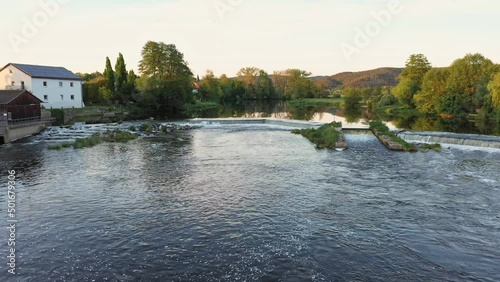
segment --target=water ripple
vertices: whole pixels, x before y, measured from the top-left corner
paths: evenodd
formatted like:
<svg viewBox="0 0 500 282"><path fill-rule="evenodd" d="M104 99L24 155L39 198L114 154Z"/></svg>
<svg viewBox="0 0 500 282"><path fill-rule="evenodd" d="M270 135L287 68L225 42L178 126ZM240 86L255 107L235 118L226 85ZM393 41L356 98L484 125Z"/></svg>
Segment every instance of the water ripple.
<svg viewBox="0 0 500 282"><path fill-rule="evenodd" d="M166 138L137 140L128 144L104 144L85 150L66 149L58 152L45 150L47 144L58 138L56 134L38 137L32 142L0 147L0 170L17 169L19 178L19 214L23 222L19 232L20 274L17 281L407 281L499 281L500 209L498 168L500 164L498 153L455 149L439 153L398 154L388 151L371 135L347 135L350 149L342 152L316 150L306 139L279 128L213 126L186 132L178 132ZM0 280L4 281L5 267L0 265ZM5 214L5 206L0 206L0 212Z"/></svg>

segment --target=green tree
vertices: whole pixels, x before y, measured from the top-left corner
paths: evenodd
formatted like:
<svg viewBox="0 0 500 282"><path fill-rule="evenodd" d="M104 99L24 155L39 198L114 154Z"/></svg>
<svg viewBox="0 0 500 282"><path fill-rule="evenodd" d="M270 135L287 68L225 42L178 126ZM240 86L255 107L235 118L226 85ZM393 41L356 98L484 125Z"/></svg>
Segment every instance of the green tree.
<svg viewBox="0 0 500 282"><path fill-rule="evenodd" d="M136 82L137 76L132 69L127 74L127 78L121 89L121 95L123 102L127 102L128 101L133 100L133 96L135 95L136 91Z"/></svg>
<svg viewBox="0 0 500 282"><path fill-rule="evenodd" d="M193 97L192 93L193 87L193 80L192 73L184 59L184 55L176 49L176 45L149 41L144 46L142 52L143 57L139 64L139 68L142 74L140 78L136 80L137 89L141 92L134 95L134 98L146 113L151 116L155 116L161 118L167 118L181 115L185 108L185 104L193 102Z"/></svg>
<svg viewBox="0 0 500 282"><path fill-rule="evenodd" d="M420 91L423 80L425 75L432 67L426 57L422 54L414 54L410 56L405 65L405 68L400 75L400 81L398 85L394 88L394 96L398 99L401 104L411 107L414 107L413 98L416 93Z"/></svg>
<svg viewBox="0 0 500 282"><path fill-rule="evenodd" d="M363 102L363 97L364 93L363 89L357 88L346 88L344 91L344 105L346 120L348 122L356 122L363 116L363 111L361 105L362 100Z"/></svg>
<svg viewBox="0 0 500 282"><path fill-rule="evenodd" d="M202 77L201 81L201 85L200 96L202 100L209 101L216 101L220 100L223 96L223 91L221 87L221 84L218 78L216 78L212 70L207 70L205 75Z"/></svg>
<svg viewBox="0 0 500 282"><path fill-rule="evenodd" d="M102 102L106 102L108 103L112 101L113 97L113 92L111 92L106 86L104 87L100 87L98 91L101 98Z"/></svg>
<svg viewBox="0 0 500 282"><path fill-rule="evenodd" d="M101 95L100 88L105 88L106 90L107 82L107 81L105 77L101 74L100 76L97 76L90 80L85 82L83 85L83 99L86 104L94 104L104 103L105 101L103 96Z"/></svg>
<svg viewBox="0 0 500 282"><path fill-rule="evenodd" d="M306 98L310 98L315 97L316 93L319 91L312 81L308 78L312 73L303 70L297 69L288 69L281 74L286 78L286 81L284 93L285 97L289 97L293 99Z"/></svg>
<svg viewBox="0 0 500 282"><path fill-rule="evenodd" d="M463 58L457 60L449 67L450 75L447 84L447 96L446 101L441 108L450 114L463 114L474 113L478 109L485 105L487 92L485 90L488 82L492 77L494 69L494 65L492 61L477 53L478 54L468 54Z"/></svg>
<svg viewBox="0 0 500 282"><path fill-rule="evenodd" d="M106 79L107 79L107 83L106 88L112 93L114 93L115 89L115 75L109 57L106 57L106 66L103 74Z"/></svg>
<svg viewBox="0 0 500 282"><path fill-rule="evenodd" d="M121 93L122 89L122 87L126 84L127 80L127 73L126 66L122 52L121 54L120 52L115 65L115 76L116 92Z"/></svg>
<svg viewBox="0 0 500 282"><path fill-rule="evenodd" d="M275 97L275 91L272 80L270 78L268 73L262 70L260 70L258 76L256 80L256 84L255 89L256 89L257 97L260 99L271 99Z"/></svg>
<svg viewBox="0 0 500 282"><path fill-rule="evenodd" d="M237 80L242 81L245 86L245 95L244 99L248 99L257 98L256 91L255 86L256 88L256 81L259 74L260 69L255 67L246 67L241 69L240 69L237 74Z"/></svg>
<svg viewBox="0 0 500 282"><path fill-rule="evenodd" d="M426 57L422 54L412 54L407 61L405 65L405 68L399 76L403 79L407 78L413 81L418 85L421 85L424 77L427 72L431 70L432 66Z"/></svg>
<svg viewBox="0 0 500 282"><path fill-rule="evenodd" d="M401 80L397 86L393 88L393 94L398 100L401 104L406 105L412 107L413 105L413 96L418 92L420 88L416 81L410 78L406 77Z"/></svg>
<svg viewBox="0 0 500 282"><path fill-rule="evenodd" d="M500 110L500 72L495 74L493 78L488 85L488 89L490 93L493 107L497 110Z"/></svg>
<svg viewBox="0 0 500 282"><path fill-rule="evenodd" d="M441 99L445 96L447 92L446 88L449 75L449 69L445 68L437 68L435 69L431 69L424 77L421 88L421 91L416 94L413 98L417 109L423 113L437 113L436 107L440 102Z"/></svg>
<svg viewBox="0 0 500 282"><path fill-rule="evenodd" d="M139 64L139 71L144 75L157 78L157 79L166 80L176 79L190 77L193 75L187 63L184 59L184 55L178 51L175 45L171 44L166 44L162 42L158 42L148 41L141 52L142 58Z"/></svg>

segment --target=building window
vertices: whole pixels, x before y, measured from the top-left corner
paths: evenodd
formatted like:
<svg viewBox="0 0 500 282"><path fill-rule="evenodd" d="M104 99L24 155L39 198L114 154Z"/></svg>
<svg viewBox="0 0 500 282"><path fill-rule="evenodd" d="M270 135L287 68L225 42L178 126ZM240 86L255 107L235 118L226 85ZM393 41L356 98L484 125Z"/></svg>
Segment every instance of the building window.
<svg viewBox="0 0 500 282"><path fill-rule="evenodd" d="M21 81L21 90L25 90L25 82L23 81Z"/></svg>
<svg viewBox="0 0 500 282"><path fill-rule="evenodd" d="M60 95L62 101L63 99L64 101L64 95Z"/></svg>
<svg viewBox="0 0 500 282"><path fill-rule="evenodd" d="M12 81L11 84L11 86L15 86L15 81Z"/></svg>
<svg viewBox="0 0 500 282"><path fill-rule="evenodd" d="M59 86L62 87L63 87L63 82L59 82Z"/></svg>
<svg viewBox="0 0 500 282"><path fill-rule="evenodd" d="M72 95L70 96L71 100L74 100L74 95Z"/></svg>
<svg viewBox="0 0 500 282"><path fill-rule="evenodd" d="M9 68L9 72L12 74L14 72L10 69Z"/></svg>
<svg viewBox="0 0 500 282"><path fill-rule="evenodd" d="M72 82L70 82L70 87L74 87L74 83Z"/></svg>
<svg viewBox="0 0 500 282"><path fill-rule="evenodd" d="M48 95L44 95L43 97L45 101L48 101Z"/></svg>
<svg viewBox="0 0 500 282"><path fill-rule="evenodd" d="M43 86L46 87L47 87L47 81L43 81Z"/></svg>

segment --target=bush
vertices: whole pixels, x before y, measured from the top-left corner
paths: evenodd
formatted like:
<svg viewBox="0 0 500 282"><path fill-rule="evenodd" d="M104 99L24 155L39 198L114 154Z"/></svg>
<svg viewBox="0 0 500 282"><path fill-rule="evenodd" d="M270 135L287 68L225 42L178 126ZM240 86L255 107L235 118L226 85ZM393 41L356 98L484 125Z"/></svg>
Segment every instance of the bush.
<svg viewBox="0 0 500 282"><path fill-rule="evenodd" d="M433 150L437 152L441 152L442 149L440 144L422 144L421 148L422 148L423 151Z"/></svg>
<svg viewBox="0 0 500 282"><path fill-rule="evenodd" d="M52 145L48 147L48 150L62 150L63 148L63 146L59 144L60 145Z"/></svg>
<svg viewBox="0 0 500 282"><path fill-rule="evenodd" d="M93 137L77 139L76 140L73 144L73 147L76 149L88 148L93 147L101 143L102 141L101 137L97 136L91 136Z"/></svg>
<svg viewBox="0 0 500 282"><path fill-rule="evenodd" d="M107 134L103 137L102 136L102 140L106 142L117 143L125 143L129 141L134 140L138 137L134 134L127 131L120 131L118 130L111 133Z"/></svg>
<svg viewBox="0 0 500 282"><path fill-rule="evenodd" d="M65 114L64 110L60 109L52 109L51 112L51 117L55 118L54 125L59 126L64 124L64 120Z"/></svg>
<svg viewBox="0 0 500 282"><path fill-rule="evenodd" d="M63 149L64 148L68 148L72 146L72 144L70 143L66 142L62 144Z"/></svg>
<svg viewBox="0 0 500 282"><path fill-rule="evenodd" d="M339 139L339 132L336 128L342 127L342 123L337 123L335 122L330 124L324 125L317 129L302 129L292 130L292 134L299 134L303 136L315 144L317 149L331 148L329 149L335 148L336 144Z"/></svg>
<svg viewBox="0 0 500 282"><path fill-rule="evenodd" d="M149 124L143 124L141 125L139 130L146 133L152 133L153 131L153 129L151 125Z"/></svg>

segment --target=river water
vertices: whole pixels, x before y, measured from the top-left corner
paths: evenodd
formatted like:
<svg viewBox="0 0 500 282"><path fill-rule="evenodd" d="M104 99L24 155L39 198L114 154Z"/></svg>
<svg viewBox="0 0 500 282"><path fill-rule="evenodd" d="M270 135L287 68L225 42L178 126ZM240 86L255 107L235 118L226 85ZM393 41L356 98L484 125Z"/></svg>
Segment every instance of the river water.
<svg viewBox="0 0 500 282"><path fill-rule="evenodd" d="M7 275L6 242L1 249L0 281L366 281L500 281L500 150L458 147L445 148L441 153L395 153L387 150L371 135L346 135L350 148L343 152L315 150L309 141L282 128L263 125L214 125L157 138L140 139L127 144L102 144L90 149L47 151L47 144L69 136L59 132L34 137L22 142L0 147L0 169L6 186L7 170L16 170L18 179L17 218L17 277ZM1 218L6 218L6 203L0 207ZM2 189L1 202L6 202L6 189ZM3 231L0 238L4 243L8 234Z"/></svg>

